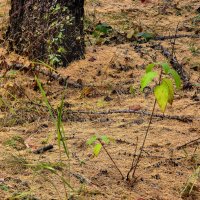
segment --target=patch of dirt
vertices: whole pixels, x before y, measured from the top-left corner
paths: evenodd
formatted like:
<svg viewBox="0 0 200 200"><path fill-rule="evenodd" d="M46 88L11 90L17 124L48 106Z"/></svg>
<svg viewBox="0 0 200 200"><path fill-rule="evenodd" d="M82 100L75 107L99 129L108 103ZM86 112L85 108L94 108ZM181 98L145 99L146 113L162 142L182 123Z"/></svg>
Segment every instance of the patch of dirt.
<svg viewBox="0 0 200 200"><path fill-rule="evenodd" d="M168 106L165 115L190 117L193 122L185 122L173 119L155 117L152 122L140 163L136 172L137 179L135 183L124 181L103 149L98 157L92 156L92 149L86 145L86 141L94 134L108 136L114 140L106 148L113 158L124 175L129 171L133 159L139 152L149 120L149 116L142 114L92 114L70 113L70 111L88 111L129 110L133 108L138 110L151 112L154 100L152 88L143 95L140 91L140 79L145 70L146 65L155 61L165 61L166 59L160 52L151 48L151 44L160 43L171 51L172 49L171 41L152 41L142 44L129 43L117 44L99 44L96 38L88 36L92 43L86 47L85 59L72 63L66 68L56 69L63 76L69 76L70 81L87 85L82 88L65 88L59 85L57 81L53 81L44 76L29 71L0 69L0 165L0 199L65 199L65 189L62 177L68 178L75 191L73 192L67 187L68 199L112 199L159 200L200 199L200 186L199 177L189 197L180 197L189 177L194 173L194 169L200 166L200 151L198 141L180 149L178 147L196 139L200 137L200 129L199 125L200 117L199 89L200 81L199 71L200 39L187 37L176 39L175 52L178 61L182 63L194 86L191 90L181 90L176 92L173 106ZM200 6L198 0L168 1L152 1L143 5L141 1L121 0L108 2L103 0L90 1L88 0L85 7L86 17L90 19L92 23L105 22L121 33L125 34L132 30L139 32L149 32L159 35L174 35L178 24L178 34L186 34L190 35L199 34L199 21L194 19L200 15L196 10ZM39 78L55 114L63 96L64 100L63 126L65 131L65 140L70 153L69 160L63 150L59 150L56 127L50 115L34 78L36 74ZM29 60L13 53L9 54L2 45L0 52L1 59L5 57L7 62L15 61L28 66ZM52 143L54 148L42 154L36 154L32 151ZM7 13L8 8L5 0L0 0L0 21L4 19L1 13ZM157 105L155 113L161 114ZM138 150L135 155L135 147L138 146ZM64 163L60 163L60 155L62 158ZM130 87L134 88L130 94Z"/></svg>

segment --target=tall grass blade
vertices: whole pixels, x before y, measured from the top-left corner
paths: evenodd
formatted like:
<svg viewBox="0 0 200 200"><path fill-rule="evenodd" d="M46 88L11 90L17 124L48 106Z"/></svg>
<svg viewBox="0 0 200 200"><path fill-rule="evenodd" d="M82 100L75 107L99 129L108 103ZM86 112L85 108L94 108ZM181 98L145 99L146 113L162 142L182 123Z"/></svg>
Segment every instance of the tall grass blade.
<svg viewBox="0 0 200 200"><path fill-rule="evenodd" d="M35 79L42 95L44 101L46 106L47 107L51 117L52 117L53 121L55 121L55 116L54 118L53 110L47 98L46 93L43 88L39 79L35 76Z"/></svg>

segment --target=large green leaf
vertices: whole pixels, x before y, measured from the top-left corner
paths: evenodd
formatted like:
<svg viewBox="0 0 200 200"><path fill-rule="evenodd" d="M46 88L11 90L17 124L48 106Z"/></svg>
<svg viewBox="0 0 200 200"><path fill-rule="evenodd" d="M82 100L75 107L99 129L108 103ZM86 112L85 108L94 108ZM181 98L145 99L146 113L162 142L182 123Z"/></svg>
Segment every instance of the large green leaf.
<svg viewBox="0 0 200 200"><path fill-rule="evenodd" d="M175 82L176 88L179 89L181 88L181 79L179 75L174 69L170 69L169 73L171 74Z"/></svg>
<svg viewBox="0 0 200 200"><path fill-rule="evenodd" d="M166 85L167 83L168 89L168 103L172 105L174 98L174 89L172 81L170 79L164 78L163 81Z"/></svg>
<svg viewBox="0 0 200 200"><path fill-rule="evenodd" d="M141 82L141 90L142 92L144 88L150 84L153 79L157 76L157 72L156 72L151 71L147 73L142 77Z"/></svg>
<svg viewBox="0 0 200 200"><path fill-rule="evenodd" d="M162 67L165 73L168 74L171 69L168 63L160 63L160 64Z"/></svg>
<svg viewBox="0 0 200 200"><path fill-rule="evenodd" d="M164 82L161 83L161 84L155 87L154 92L156 99L160 108L163 113L164 113L168 102L169 96L169 92L168 85Z"/></svg>
<svg viewBox="0 0 200 200"><path fill-rule="evenodd" d="M153 68L156 64L157 63L151 63L147 65L146 69L146 73L151 72Z"/></svg>
<svg viewBox="0 0 200 200"><path fill-rule="evenodd" d="M96 144L93 150L94 155L97 156L98 156L101 150L102 146L99 142L98 144Z"/></svg>

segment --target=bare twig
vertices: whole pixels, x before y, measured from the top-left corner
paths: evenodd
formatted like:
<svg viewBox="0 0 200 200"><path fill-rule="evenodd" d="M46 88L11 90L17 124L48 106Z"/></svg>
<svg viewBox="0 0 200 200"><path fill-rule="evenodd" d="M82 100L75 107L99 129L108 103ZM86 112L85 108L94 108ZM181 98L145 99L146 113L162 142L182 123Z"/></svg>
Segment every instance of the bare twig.
<svg viewBox="0 0 200 200"><path fill-rule="evenodd" d="M177 72L180 76L182 80L184 85L183 88L185 89L192 88L192 83L190 83L188 76L186 72L183 68L183 67L178 61L176 57L171 54L169 50L165 48L160 44L155 44L157 45L150 45L151 48L158 50L160 50L163 55L167 58L172 66Z"/></svg>
<svg viewBox="0 0 200 200"><path fill-rule="evenodd" d="M165 36L157 36L154 38L152 39L155 40L163 40L174 39L177 38L175 39L182 38L188 38L186 37L191 38L200 38L200 35L199 34L191 35L179 35L175 34L177 35Z"/></svg>
<svg viewBox="0 0 200 200"><path fill-rule="evenodd" d="M176 157L174 158L165 158L164 160L160 160L157 162L149 166L145 167L147 169L156 167L157 168L164 164L169 163L174 164L178 161L186 158L184 157Z"/></svg>
<svg viewBox="0 0 200 200"><path fill-rule="evenodd" d="M175 46L177 37L176 36L178 32L178 28L179 24L178 22L175 32L175 36L173 42L171 43L172 45L172 54L171 52L173 58L174 56L175 58Z"/></svg>
<svg viewBox="0 0 200 200"><path fill-rule="evenodd" d="M131 167L127 174L126 180L129 180L129 176L132 171L134 168L135 160L135 156L137 152L138 142L138 136L137 138L135 150L133 155L133 159L132 162Z"/></svg>
<svg viewBox="0 0 200 200"><path fill-rule="evenodd" d="M124 177L121 171L118 167L116 163L113 159L110 154L107 150L105 146L99 138L98 140L102 146L106 153L109 157L112 162L117 170L120 174L123 180L124 180Z"/></svg>
<svg viewBox="0 0 200 200"><path fill-rule="evenodd" d="M199 143L200 141L200 137L184 144L177 147L175 148L178 150L179 150L186 147L186 146L191 145L197 143Z"/></svg>
<svg viewBox="0 0 200 200"><path fill-rule="evenodd" d="M130 42L137 42L141 44L146 43L148 43L150 41L161 41L174 39L177 38L175 39L184 38L198 38L196 39L200 38L200 34L184 34L165 36L155 36L151 38L147 39L149 40L135 38L131 38L129 39L126 34L121 34L123 33L116 32L116 39L114 41L116 42L117 41L119 45L119 43ZM120 40L118 39L119 37L120 39Z"/></svg>

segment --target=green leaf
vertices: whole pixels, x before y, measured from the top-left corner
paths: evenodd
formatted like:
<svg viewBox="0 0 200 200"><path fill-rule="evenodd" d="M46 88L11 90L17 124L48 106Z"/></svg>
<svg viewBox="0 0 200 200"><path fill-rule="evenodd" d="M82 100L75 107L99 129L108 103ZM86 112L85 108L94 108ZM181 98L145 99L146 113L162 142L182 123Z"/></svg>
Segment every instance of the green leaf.
<svg viewBox="0 0 200 200"><path fill-rule="evenodd" d="M46 107L47 107L50 114L50 115L54 121L55 121L55 120L52 107L51 106L46 95L46 92L45 92L39 79L35 76L35 79L42 95L43 99L44 103L45 101Z"/></svg>
<svg viewBox="0 0 200 200"><path fill-rule="evenodd" d="M53 167L46 165L44 165L43 168L48 170L52 172L56 172L56 171Z"/></svg>
<svg viewBox="0 0 200 200"><path fill-rule="evenodd" d="M148 64L146 68L146 73L151 72L153 68L156 64L157 63L150 63L152 64Z"/></svg>
<svg viewBox="0 0 200 200"><path fill-rule="evenodd" d="M107 144L111 143L110 142L110 140L106 135L102 135L104 136L101 136L101 140Z"/></svg>
<svg viewBox="0 0 200 200"><path fill-rule="evenodd" d="M100 23L102 24L98 24L95 29L95 30L100 32L106 34L112 31L112 27L105 23Z"/></svg>
<svg viewBox="0 0 200 200"><path fill-rule="evenodd" d="M64 104L64 96L63 96L61 101L60 104L60 105L57 109L57 120L56 124L57 130L57 135L58 139L57 139L59 147L60 147L61 142L62 142L65 154L66 154L69 160L69 149L68 151L67 143L65 141L64 136L65 138L65 134L64 127L62 121L63 108Z"/></svg>
<svg viewBox="0 0 200 200"><path fill-rule="evenodd" d="M169 92L168 85L164 82L161 83L161 84L155 87L154 91L155 97L162 112L164 113L168 102L169 96Z"/></svg>
<svg viewBox="0 0 200 200"><path fill-rule="evenodd" d="M65 53L67 52L65 48L61 47L59 47L58 52L59 53L63 54L62 53L64 54Z"/></svg>
<svg viewBox="0 0 200 200"><path fill-rule="evenodd" d="M172 105L174 98L174 89L172 81L169 79L165 78L164 77L163 82L165 82L166 85L167 83L168 89L168 103Z"/></svg>
<svg viewBox="0 0 200 200"><path fill-rule="evenodd" d="M176 88L179 89L181 88L181 79L179 75L174 69L170 69L169 73L171 74L175 82Z"/></svg>
<svg viewBox="0 0 200 200"><path fill-rule="evenodd" d="M102 146L99 142L98 144L96 144L93 150L94 155L97 156L98 156L101 150Z"/></svg>
<svg viewBox="0 0 200 200"><path fill-rule="evenodd" d="M171 69L168 63L160 63L160 64L162 67L165 73L168 74Z"/></svg>
<svg viewBox="0 0 200 200"><path fill-rule="evenodd" d="M145 40L149 40L153 38L155 36L151 33L146 32L140 32L142 33L138 33L137 36L137 37L141 37L145 39Z"/></svg>
<svg viewBox="0 0 200 200"><path fill-rule="evenodd" d="M15 70L12 70L8 71L7 75L11 76L15 76L17 73L17 71Z"/></svg>
<svg viewBox="0 0 200 200"><path fill-rule="evenodd" d="M4 184L0 184L0 190L7 191L9 191L9 187L8 186Z"/></svg>
<svg viewBox="0 0 200 200"><path fill-rule="evenodd" d="M141 80L141 90L142 92L144 88L149 85L152 80L157 76L157 72L152 72L154 71L150 72L149 72L144 75Z"/></svg>
<svg viewBox="0 0 200 200"><path fill-rule="evenodd" d="M97 136L95 135L94 135L88 139L86 143L88 144L86 145L91 145L97 140Z"/></svg>

